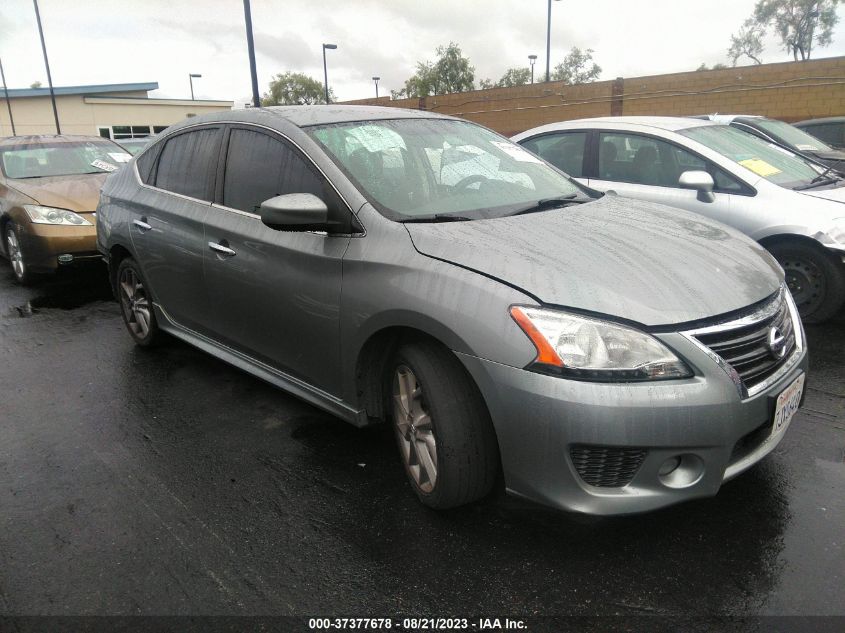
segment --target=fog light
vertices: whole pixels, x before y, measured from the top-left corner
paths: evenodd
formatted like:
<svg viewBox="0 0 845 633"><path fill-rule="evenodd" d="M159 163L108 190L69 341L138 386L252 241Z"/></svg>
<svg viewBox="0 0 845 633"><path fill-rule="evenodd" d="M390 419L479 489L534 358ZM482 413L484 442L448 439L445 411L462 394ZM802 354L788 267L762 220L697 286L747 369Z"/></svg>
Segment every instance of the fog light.
<svg viewBox="0 0 845 633"><path fill-rule="evenodd" d="M666 460L661 466L659 473L659 480L665 486L676 489L689 487L697 483L702 477L704 473L704 462L700 457L694 454L684 454Z"/></svg>
<svg viewBox="0 0 845 633"><path fill-rule="evenodd" d="M659 470L658 475L661 477L665 476L673 472L679 466L681 461L680 458L676 456L668 459L662 464Z"/></svg>
<svg viewBox="0 0 845 633"><path fill-rule="evenodd" d="M57 257L58 262L61 264L68 264L72 262L74 258L74 256L70 254L62 254Z"/></svg>

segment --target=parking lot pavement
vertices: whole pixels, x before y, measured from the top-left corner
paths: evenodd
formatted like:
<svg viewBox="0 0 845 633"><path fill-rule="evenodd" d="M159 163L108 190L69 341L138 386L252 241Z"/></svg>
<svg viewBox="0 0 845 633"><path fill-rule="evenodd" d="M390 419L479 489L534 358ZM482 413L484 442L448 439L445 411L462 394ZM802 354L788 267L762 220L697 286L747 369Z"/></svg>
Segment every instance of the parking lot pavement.
<svg viewBox="0 0 845 633"><path fill-rule="evenodd" d="M812 357L807 399L780 447L758 467L724 486L717 497L639 516L601 519L550 511L501 496L441 515L421 506L410 493L388 428L356 429L175 340L154 352L134 348L100 270L66 276L26 289L15 285L4 267L0 279L0 614L283 614L432 615L504 613L537 614L845 614L845 320L808 330Z"/></svg>

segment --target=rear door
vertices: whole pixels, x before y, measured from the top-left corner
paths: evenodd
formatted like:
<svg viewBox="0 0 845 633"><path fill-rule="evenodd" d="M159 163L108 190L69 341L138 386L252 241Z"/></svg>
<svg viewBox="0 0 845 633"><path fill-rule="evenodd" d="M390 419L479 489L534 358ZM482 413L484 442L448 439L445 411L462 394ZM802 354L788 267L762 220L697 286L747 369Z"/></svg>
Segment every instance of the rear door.
<svg viewBox="0 0 845 633"><path fill-rule="evenodd" d="M263 128L233 125L228 129L224 148L225 158L217 199L206 217L205 276L214 319L215 337L234 349L336 395L340 393L339 311L342 275L342 259L350 239L349 235L329 235L324 233L276 231L263 224L258 213L261 202L278 195L292 193L312 193L325 201L333 218L351 224L351 213L324 177L301 151L282 136Z"/></svg>
<svg viewBox="0 0 845 633"><path fill-rule="evenodd" d="M155 148L155 154L146 154L139 160L139 173L146 184L140 188L131 205L130 232L134 251L156 302L168 318L185 327L202 332L209 331L208 302L203 282L204 221L212 200L222 137L222 126L197 127L178 133L166 140L161 148Z"/></svg>

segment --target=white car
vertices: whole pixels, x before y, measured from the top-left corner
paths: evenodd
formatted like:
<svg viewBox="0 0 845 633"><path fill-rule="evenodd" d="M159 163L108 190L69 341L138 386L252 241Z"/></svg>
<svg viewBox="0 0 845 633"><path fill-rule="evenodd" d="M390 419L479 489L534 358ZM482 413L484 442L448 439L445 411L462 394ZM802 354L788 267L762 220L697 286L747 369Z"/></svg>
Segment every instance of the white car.
<svg viewBox="0 0 845 633"><path fill-rule="evenodd" d="M821 323L836 314L845 300L845 179L830 168L724 124L682 117L610 117L561 122L535 128L512 137L515 141L584 184L601 191L613 191L624 196L657 202L692 211L732 226L753 238L771 252L785 270L787 283L806 323Z"/></svg>

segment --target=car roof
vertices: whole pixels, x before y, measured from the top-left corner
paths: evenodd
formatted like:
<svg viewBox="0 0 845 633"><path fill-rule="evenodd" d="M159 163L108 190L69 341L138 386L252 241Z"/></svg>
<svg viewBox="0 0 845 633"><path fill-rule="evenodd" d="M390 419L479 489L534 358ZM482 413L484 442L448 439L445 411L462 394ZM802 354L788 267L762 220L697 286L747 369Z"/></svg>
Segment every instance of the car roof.
<svg viewBox="0 0 845 633"><path fill-rule="evenodd" d="M838 123L845 122L845 116L837 116L833 117L827 117L812 119L805 120L794 123L793 125L797 126L805 124L833 123Z"/></svg>
<svg viewBox="0 0 845 633"><path fill-rule="evenodd" d="M549 124L518 134L515 138L525 138L529 132L533 134L564 129L571 129L595 127L604 124L620 124L628 126L648 128L656 128L671 131L675 131L697 127L725 125L705 119L686 117L648 116L619 116L615 117L602 117L579 119Z"/></svg>
<svg viewBox="0 0 845 633"><path fill-rule="evenodd" d="M70 143L76 143L88 141L109 141L111 140L98 136L76 135L48 135L23 135L4 137L0 138L0 147L6 147L20 145L56 144L65 142Z"/></svg>
<svg viewBox="0 0 845 633"><path fill-rule="evenodd" d="M311 126L358 121L395 119L456 119L449 116L431 112L402 108L358 105L304 105L302 106L275 106L222 111L192 117L168 128L168 132L182 127L205 122L242 122L261 123L272 126L284 122L302 128Z"/></svg>
<svg viewBox="0 0 845 633"><path fill-rule="evenodd" d="M706 115L707 119L718 123L729 124L733 121L739 119L765 119L769 118L761 115L735 114L725 114L713 113L715 114Z"/></svg>

